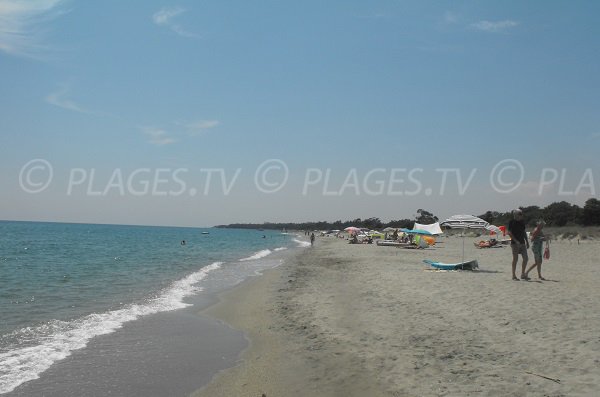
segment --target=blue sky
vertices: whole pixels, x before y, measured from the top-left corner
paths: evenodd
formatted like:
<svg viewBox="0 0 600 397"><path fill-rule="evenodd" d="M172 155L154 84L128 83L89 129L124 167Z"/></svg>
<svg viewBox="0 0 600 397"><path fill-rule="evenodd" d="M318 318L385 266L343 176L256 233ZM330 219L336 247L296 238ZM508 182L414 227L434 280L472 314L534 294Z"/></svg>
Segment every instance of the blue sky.
<svg viewBox="0 0 600 397"><path fill-rule="evenodd" d="M234 222L333 220L376 216L386 220L412 217L419 208L429 209L441 218L458 213L480 214L489 209L506 210L522 205L545 205L561 199L581 205L600 188L599 40L600 28L595 20L600 7L596 2L507 1L503 2L304 1L205 2L40 0L30 1L0 0L0 184L0 219L206 226ZM39 168L27 173L26 164L42 158L53 168L49 186L35 193L23 188L23 177L41 186L47 175ZM266 182L283 186L271 193L257 187L255 177L261 164L277 158L288 170L267 168ZM492 173L508 164L500 185L492 183ZM143 182L157 183L153 192L138 188ZM221 175L230 189L224 193ZM444 171L449 178L441 189Z"/></svg>

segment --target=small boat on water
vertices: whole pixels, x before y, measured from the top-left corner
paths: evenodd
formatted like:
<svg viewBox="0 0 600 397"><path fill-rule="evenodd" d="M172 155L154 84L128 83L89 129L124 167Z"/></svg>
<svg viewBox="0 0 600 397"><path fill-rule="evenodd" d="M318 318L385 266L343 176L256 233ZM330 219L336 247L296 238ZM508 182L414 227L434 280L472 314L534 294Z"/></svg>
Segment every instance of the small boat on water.
<svg viewBox="0 0 600 397"><path fill-rule="evenodd" d="M200 233L206 235L210 234L210 232L204 231Z"/></svg>

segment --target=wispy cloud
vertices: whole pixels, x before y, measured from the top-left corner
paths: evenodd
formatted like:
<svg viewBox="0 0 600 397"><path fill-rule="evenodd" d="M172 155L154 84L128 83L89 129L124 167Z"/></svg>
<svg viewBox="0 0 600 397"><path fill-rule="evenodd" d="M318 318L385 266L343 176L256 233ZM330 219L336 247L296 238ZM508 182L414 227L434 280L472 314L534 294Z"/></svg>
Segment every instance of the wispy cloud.
<svg viewBox="0 0 600 397"><path fill-rule="evenodd" d="M0 51L13 55L22 56L39 59L43 57L43 53L50 49L49 45L44 44L45 23L61 15L66 11L61 7L65 2L65 0L38 0L34 1L12 0L0 0Z"/></svg>
<svg viewBox="0 0 600 397"><path fill-rule="evenodd" d="M143 133L149 137L149 141L148 142L154 145L158 146L162 146L176 142L176 140L170 137L168 133L163 129L155 127L145 126L139 128Z"/></svg>
<svg viewBox="0 0 600 397"><path fill-rule="evenodd" d="M54 92L49 94L45 97L45 101L50 104L64 109L81 113L92 114L96 112L94 112L84 108L74 101L68 98L70 92L70 88L68 84L61 84L58 90Z"/></svg>
<svg viewBox="0 0 600 397"><path fill-rule="evenodd" d="M157 25L162 26L162 25L169 26L172 24L172 19L185 11L185 9L178 7L165 7L158 11L153 15L153 20Z"/></svg>
<svg viewBox="0 0 600 397"><path fill-rule="evenodd" d="M518 22L512 20L494 21L481 20L477 22L470 25L473 28L482 31L494 33L502 32L515 27L518 25Z"/></svg>
<svg viewBox="0 0 600 397"><path fill-rule="evenodd" d="M138 127L141 132L149 138L148 142L154 145L161 146L177 142L187 136L192 137L203 135L220 124L220 122L216 120L199 120L192 122L175 122L169 123L167 129L151 126L146 126Z"/></svg>
<svg viewBox="0 0 600 397"><path fill-rule="evenodd" d="M183 126L186 130L188 134L194 136L203 134L210 129L217 127L221 123L217 120L200 120L192 123L178 124Z"/></svg>
<svg viewBox="0 0 600 397"><path fill-rule="evenodd" d="M174 21L177 17L187 11L183 8L179 7L165 7L154 13L152 18L153 22L158 26L168 28L177 34L183 37L195 38L199 37L199 36L186 30Z"/></svg>
<svg viewBox="0 0 600 397"><path fill-rule="evenodd" d="M444 22L448 24L455 24L459 22L459 15L450 11L446 11L444 15Z"/></svg>

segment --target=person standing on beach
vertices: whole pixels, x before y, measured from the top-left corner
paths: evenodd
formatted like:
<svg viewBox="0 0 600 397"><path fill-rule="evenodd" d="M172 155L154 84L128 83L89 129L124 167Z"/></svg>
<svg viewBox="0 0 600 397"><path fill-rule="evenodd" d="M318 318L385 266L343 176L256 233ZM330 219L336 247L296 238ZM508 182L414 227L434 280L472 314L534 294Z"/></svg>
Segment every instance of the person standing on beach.
<svg viewBox="0 0 600 397"><path fill-rule="evenodd" d="M544 236L543 229L545 222L541 219L537 222L537 226L531 234L532 247L532 251L534 255L534 262L531 266L525 273L525 279L529 279L528 274L532 269L537 267L538 277L541 280L545 280L542 276L541 272L541 268L543 259L543 253L542 255L544 241L546 241L546 237Z"/></svg>
<svg viewBox="0 0 600 397"><path fill-rule="evenodd" d="M518 281L516 274L516 268L519 255L522 255L522 264L521 279L527 280L528 278L525 272L527 264L528 258L527 250L529 249L529 245L525 229L525 223L523 220L523 212L519 209L513 210L513 219L509 222L508 229L509 236L511 237L511 246L513 258L512 261L512 279Z"/></svg>
<svg viewBox="0 0 600 397"><path fill-rule="evenodd" d="M315 238L315 237L314 233L311 233L310 238L310 242L312 247L313 246Z"/></svg>

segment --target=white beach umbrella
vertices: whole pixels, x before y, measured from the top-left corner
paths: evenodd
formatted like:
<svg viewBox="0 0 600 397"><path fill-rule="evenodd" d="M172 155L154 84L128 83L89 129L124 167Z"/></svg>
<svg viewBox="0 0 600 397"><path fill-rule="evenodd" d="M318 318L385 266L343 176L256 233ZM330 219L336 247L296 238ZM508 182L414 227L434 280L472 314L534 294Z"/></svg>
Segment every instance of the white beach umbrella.
<svg viewBox="0 0 600 397"><path fill-rule="evenodd" d="M440 223L440 226L444 227L464 229L481 229L486 228L489 224L488 222L480 218L470 215L466 215L462 214L460 215L454 215L448 218L444 221Z"/></svg>
<svg viewBox="0 0 600 397"><path fill-rule="evenodd" d="M454 229L473 229L485 229L489 226L488 222L480 218L470 215L461 214L459 215L455 215L450 217L441 223L440 225ZM462 238L463 238L462 255L462 262L464 262L464 232Z"/></svg>

